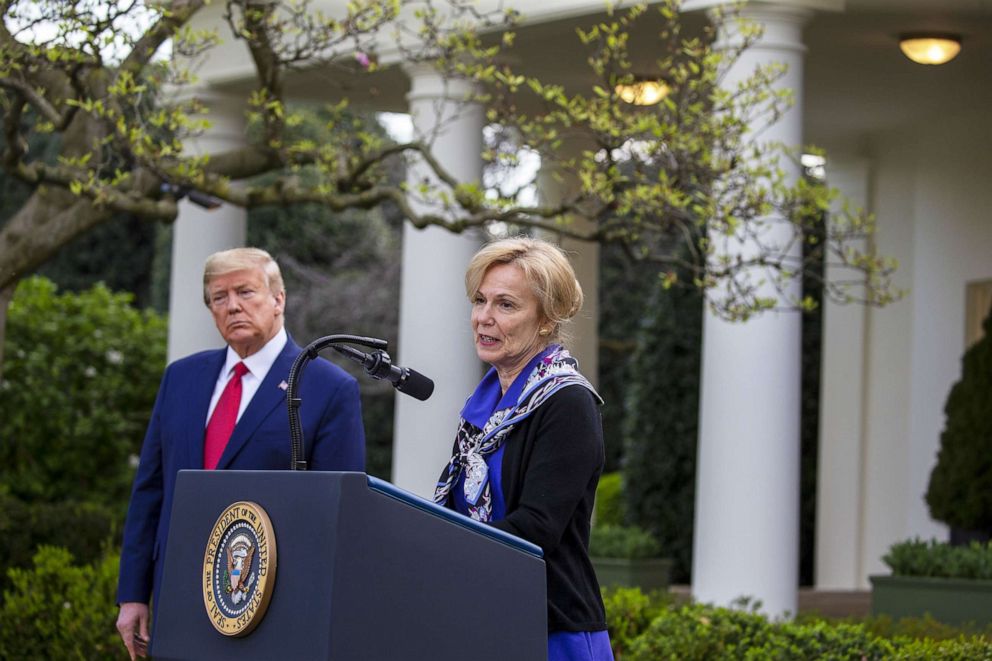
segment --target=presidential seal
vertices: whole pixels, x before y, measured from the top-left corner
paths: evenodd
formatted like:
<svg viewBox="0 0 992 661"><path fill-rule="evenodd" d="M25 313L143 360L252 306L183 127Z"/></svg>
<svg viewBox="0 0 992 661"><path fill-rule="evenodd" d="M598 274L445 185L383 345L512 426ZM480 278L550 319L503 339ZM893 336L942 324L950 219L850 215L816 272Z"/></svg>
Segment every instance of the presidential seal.
<svg viewBox="0 0 992 661"><path fill-rule="evenodd" d="M229 506L218 518L210 534L204 556L202 578L204 604L211 623L223 635L235 637L247 635L257 626L264 616L273 590L277 566L276 543L271 523L265 511L257 503L241 501Z"/></svg>

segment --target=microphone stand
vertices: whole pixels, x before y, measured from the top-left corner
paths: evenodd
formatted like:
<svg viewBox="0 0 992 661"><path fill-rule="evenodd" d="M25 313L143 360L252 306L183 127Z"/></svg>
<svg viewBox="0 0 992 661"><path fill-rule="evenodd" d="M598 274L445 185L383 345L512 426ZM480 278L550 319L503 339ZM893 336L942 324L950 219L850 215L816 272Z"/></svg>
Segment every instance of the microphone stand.
<svg viewBox="0 0 992 661"><path fill-rule="evenodd" d="M291 439L291 461L290 470L307 470L307 463L304 457L303 446L303 432L299 412L301 401L299 397L299 381L307 364L318 357L320 351L328 347L345 344L356 344L373 349L385 350L389 343L382 339L342 334L336 334L317 339L306 346L295 360L289 372L287 392L287 402Z"/></svg>

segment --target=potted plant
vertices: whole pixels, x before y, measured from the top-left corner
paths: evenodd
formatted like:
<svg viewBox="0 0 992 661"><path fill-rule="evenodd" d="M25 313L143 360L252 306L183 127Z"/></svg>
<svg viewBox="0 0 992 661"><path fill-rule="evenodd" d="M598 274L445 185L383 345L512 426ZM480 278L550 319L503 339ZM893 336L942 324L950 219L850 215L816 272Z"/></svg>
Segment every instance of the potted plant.
<svg viewBox="0 0 992 661"><path fill-rule="evenodd" d="M661 546L650 533L636 526L607 525L596 525L591 530L590 545L590 556L601 586L606 587L638 587L643 591L667 589L672 561L667 558L661 558Z"/></svg>
<svg viewBox="0 0 992 661"><path fill-rule="evenodd" d="M981 624L992 623L992 544L973 542L967 546L955 546L934 540L927 542L916 539L893 545L883 561L893 571L891 576L871 576L872 590L872 610L874 614L885 614L894 618L907 617L920 617L927 613L945 623L958 625L970 622Z"/></svg>

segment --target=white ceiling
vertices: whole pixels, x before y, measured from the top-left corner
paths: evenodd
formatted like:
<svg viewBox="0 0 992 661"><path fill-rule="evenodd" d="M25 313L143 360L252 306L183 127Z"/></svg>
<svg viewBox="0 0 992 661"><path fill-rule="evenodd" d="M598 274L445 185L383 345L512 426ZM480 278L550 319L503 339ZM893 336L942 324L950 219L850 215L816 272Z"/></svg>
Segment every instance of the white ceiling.
<svg viewBox="0 0 992 661"><path fill-rule="evenodd" d="M807 139L822 144L855 143L878 131L910 125L944 116L956 108L992 103L992 2L985 0L849 0L845 13L816 15L804 30L804 40L808 48L805 66L805 132ZM898 47L899 33L932 30L961 34L963 47L961 54L954 60L942 66L926 66L913 63L903 56ZM894 5L911 6L907 11L876 10Z"/></svg>
<svg viewBox="0 0 992 661"><path fill-rule="evenodd" d="M880 131L912 125L948 115L947 109L975 106L992 108L992 0L846 0L844 12L817 12L805 27L804 128L806 141L831 148L855 146ZM600 17L588 15L526 25L518 30L513 63L527 72L576 88L592 85L585 61L586 53L574 33L577 27L590 25ZM370 82L367 78L352 81L326 69L301 74L288 81L288 92L301 97L326 100L348 94L354 104L401 112L406 110L407 77L398 68L388 68ZM963 51L953 62L936 68L911 63L898 49L898 35L905 31L936 30L959 33L963 38ZM641 52L643 65L649 69L654 58L652 44L660 27L655 12L648 12L649 18L639 23L631 42ZM690 29L703 25L705 12L693 12L685 17ZM244 88L252 81L230 80L225 84Z"/></svg>

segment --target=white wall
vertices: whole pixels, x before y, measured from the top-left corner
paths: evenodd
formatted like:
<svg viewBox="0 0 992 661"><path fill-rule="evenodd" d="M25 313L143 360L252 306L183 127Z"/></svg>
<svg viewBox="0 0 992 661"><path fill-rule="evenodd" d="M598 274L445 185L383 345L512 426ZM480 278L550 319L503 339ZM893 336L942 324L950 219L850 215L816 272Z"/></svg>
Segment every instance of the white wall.
<svg viewBox="0 0 992 661"><path fill-rule="evenodd" d="M826 309L823 369L819 515L817 537L817 585L827 588L868 587L867 575L887 571L880 559L892 543L913 536L945 538L947 528L931 520L923 499L938 447L946 395L960 373L960 357L964 347L965 285L970 280L992 277L992 185L992 169L986 156L992 145L984 119L978 111L964 111L956 116L936 118L932 122L871 137L866 148L868 177L867 200L878 221L877 252L900 259L897 285L911 290L904 300L883 309L868 309L862 314ZM864 371L859 381L852 368L852 356L864 356Z"/></svg>
<svg viewBox="0 0 992 661"><path fill-rule="evenodd" d="M859 584L862 523L860 514L863 497L864 415L864 388L867 312L863 306L835 304L825 300L822 321L821 410L824 414L820 416L817 494L815 572L817 585L823 589L844 589ZM828 170L829 185L838 189L854 208L867 208L869 192L870 161L862 157L831 152ZM841 276L828 266L827 277L833 279Z"/></svg>
<svg viewBox="0 0 992 661"><path fill-rule="evenodd" d="M868 310L863 435L861 537L859 553L859 587L867 587L867 575L881 570L880 558L891 542L904 536L904 498L907 466L910 360L912 309L914 298L910 297L881 310ZM915 147L912 142L899 138L877 148L873 155L870 207L877 216L879 231L877 243L879 253L899 258L901 268L895 282L902 288L912 288L914 271L914 241L915 207L912 193L916 185Z"/></svg>
<svg viewBox="0 0 992 661"><path fill-rule="evenodd" d="M939 435L944 425L943 408L949 389L960 376L960 359L965 347L965 290L967 281L992 277L992 170L987 157L992 146L985 113L970 113L935 122L934 130L920 141L917 183L915 199L918 222L916 226L913 314L914 336L909 428L910 460L908 469L906 526L908 531L925 535L944 534L945 528L932 523L923 498L939 445Z"/></svg>

